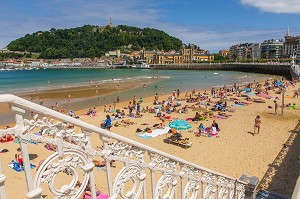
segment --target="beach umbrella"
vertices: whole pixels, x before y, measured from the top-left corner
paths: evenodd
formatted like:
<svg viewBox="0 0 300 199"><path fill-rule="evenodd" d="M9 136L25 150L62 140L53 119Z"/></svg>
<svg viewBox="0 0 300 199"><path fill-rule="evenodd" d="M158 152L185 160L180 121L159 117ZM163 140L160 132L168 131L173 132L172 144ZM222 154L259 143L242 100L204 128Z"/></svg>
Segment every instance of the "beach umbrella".
<svg viewBox="0 0 300 199"><path fill-rule="evenodd" d="M282 82L275 82L276 87L277 86L281 86L282 84Z"/></svg>
<svg viewBox="0 0 300 199"><path fill-rule="evenodd" d="M192 128L192 126L184 120L175 120L169 123L169 125L170 128L173 128L177 130L186 130Z"/></svg>

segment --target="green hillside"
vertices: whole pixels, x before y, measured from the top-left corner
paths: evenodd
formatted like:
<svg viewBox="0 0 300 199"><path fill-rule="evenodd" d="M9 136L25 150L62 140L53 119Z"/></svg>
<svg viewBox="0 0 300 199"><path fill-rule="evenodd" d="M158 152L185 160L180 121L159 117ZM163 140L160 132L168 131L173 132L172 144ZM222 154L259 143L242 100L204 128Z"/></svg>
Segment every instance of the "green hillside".
<svg viewBox="0 0 300 199"><path fill-rule="evenodd" d="M84 25L86 26L68 29L53 29L44 32L40 31L32 34L28 34L21 38L14 40L7 46L10 51L24 51L41 53L39 58L59 58L98 57L102 56L106 51L120 49L124 52L128 52L136 50L140 50L143 48L147 50L179 50L183 45L182 41L177 38L173 37L162 31L149 28L140 28L122 25L111 27L107 26L103 27L88 25Z"/></svg>

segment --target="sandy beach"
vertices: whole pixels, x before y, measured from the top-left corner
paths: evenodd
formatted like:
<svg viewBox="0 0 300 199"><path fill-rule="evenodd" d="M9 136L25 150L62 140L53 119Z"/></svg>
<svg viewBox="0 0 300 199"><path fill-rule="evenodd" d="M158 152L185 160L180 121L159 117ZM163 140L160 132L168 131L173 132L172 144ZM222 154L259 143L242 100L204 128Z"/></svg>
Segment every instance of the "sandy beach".
<svg viewBox="0 0 300 199"><path fill-rule="evenodd" d="M144 139L138 136L135 129L140 128L151 127L161 121L152 113L143 113L142 118L126 118L135 124L124 127L112 127L111 131L118 134L199 165L235 178L239 178L243 174L257 177L263 181L259 184L260 188L277 192L288 195L291 195L299 174L299 166L298 161L300 141L297 134L299 126L297 126L299 122L300 110L292 110L289 108L284 108L284 114L281 116L281 108L278 109L278 115L274 113L274 99L265 99L266 103L259 103L251 102L247 105L241 106L232 106L235 102L228 100L228 107L235 109L235 112L225 112L229 115L233 115L226 118L208 118L204 121L201 121L205 127L210 127L214 119L219 125L220 131L216 137L202 136L197 137L193 132L197 132L200 122L187 121L193 126L190 130L181 131L182 135L188 138L192 143L192 147L186 149L175 145L166 143L166 134L148 139ZM6 190L9 198L22 198L26 192L26 185L24 182L25 177L24 172L16 172L7 166L14 158L18 144L11 142L9 143L1 143L0 148L7 148L9 152L0 154L3 173L8 177L6 184ZM53 98L64 98L68 92L74 97L87 96L91 93L95 93L95 88L90 88L84 87L77 90L65 90L53 93L41 93L44 99ZM98 112L96 116L83 115L88 111L87 109L76 111L76 115L80 116L79 120L98 126L105 118L108 113L104 113L104 106L96 107ZM41 160L49 156L52 152L45 149L43 144L29 144L29 150L32 157L30 158L32 164L38 165ZM299 106L299 98L292 98L294 91L300 86L299 84L294 87L289 86L285 94L285 104L294 103ZM166 125L172 120L179 118L184 120L188 118L193 118L196 112L190 108L187 113L176 113L166 114L171 116L170 120L166 121ZM104 179L101 177L102 171L95 173L95 176L97 185L101 184L101 191L108 193L107 187L102 183ZM253 134L254 126L254 120L257 115L261 115L261 128L259 134ZM140 108L153 107L154 96L145 98ZM116 104L116 109L121 109L128 106L129 101L123 101ZM92 145L95 147L99 145L99 139L98 135L92 135ZM274 97L278 97L277 102L281 105L281 95L271 91L270 95ZM99 88L99 92L115 91L115 86L108 88ZM159 100L167 99L172 93L168 93L168 95L160 95ZM196 103L188 103L183 100L181 100L182 107L186 104L190 106ZM127 84L121 89L129 89L132 85ZM182 99L186 93L181 93ZM146 122L150 125L140 125ZM220 99L212 99L213 102ZM107 106L113 106L113 102ZM18 187L17 193L14 187ZM196 94L200 91L196 89ZM31 96L26 94L26 98ZM239 99L245 101L243 97ZM117 121L113 121L113 126L116 122ZM35 168L32 173L35 174ZM129 110L125 110L126 114Z"/></svg>

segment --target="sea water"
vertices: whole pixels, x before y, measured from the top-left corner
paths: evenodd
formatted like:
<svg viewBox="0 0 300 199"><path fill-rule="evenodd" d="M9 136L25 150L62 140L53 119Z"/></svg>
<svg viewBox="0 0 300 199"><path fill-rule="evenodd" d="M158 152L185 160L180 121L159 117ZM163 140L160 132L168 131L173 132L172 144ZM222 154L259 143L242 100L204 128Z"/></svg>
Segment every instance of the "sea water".
<svg viewBox="0 0 300 199"><path fill-rule="evenodd" d="M264 80L268 78L276 78L276 76L261 74L248 73L231 71L185 70L162 70L140 69L40 69L38 70L22 70L0 71L0 94L7 93L18 93L26 91L45 90L57 88L62 88L74 86L78 86L98 83L100 85L106 82L115 82L122 83L122 81L134 81L138 82L142 79L153 78L159 78L156 83L158 88L162 85L162 92L169 92L178 88L184 91L189 91L193 89L201 90L216 86L231 85L235 83L240 84L244 84L250 82ZM147 85L147 92L152 95L155 91L155 84L150 89L150 85Z"/></svg>
<svg viewBox="0 0 300 199"><path fill-rule="evenodd" d="M132 81L142 85L129 90L120 91L104 95L79 100L72 100L69 104L65 98L64 103L60 102L67 111L94 107L102 105L111 105L119 95L121 101L130 100L134 95L138 98L152 96L156 94L171 94L173 90L181 89L181 96L185 96L185 92L189 92L196 88L197 92L201 90L208 90L212 87L223 87L225 84L228 88L237 82L238 85L256 81L262 81L271 78L279 78L276 76L261 74L231 71L201 70L163 70L141 69L40 69L38 70L26 70L0 71L0 94L7 93L11 94L39 90L47 90L57 88L64 88L76 86L91 85L98 84L98 89L105 85L106 82L120 84L126 81ZM5 117L0 117L0 124L12 122ZM149 80L144 89L142 82L147 82L147 78ZM49 102L44 105L50 107ZM53 106L55 102L50 102Z"/></svg>

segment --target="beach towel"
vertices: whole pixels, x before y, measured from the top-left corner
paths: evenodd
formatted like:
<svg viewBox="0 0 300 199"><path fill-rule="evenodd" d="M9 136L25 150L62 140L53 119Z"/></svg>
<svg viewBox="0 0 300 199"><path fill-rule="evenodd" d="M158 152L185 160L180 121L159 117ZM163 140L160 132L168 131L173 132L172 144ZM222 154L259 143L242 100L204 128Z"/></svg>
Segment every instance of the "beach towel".
<svg viewBox="0 0 300 199"><path fill-rule="evenodd" d="M153 137L151 136L145 135L141 134L142 135L136 135L139 136L140 138L149 139Z"/></svg>
<svg viewBox="0 0 300 199"><path fill-rule="evenodd" d="M43 143L40 141L37 143L35 141L31 140L27 140L28 143L32 144L36 144ZM20 144L20 142L19 138L15 138L13 142Z"/></svg>
<svg viewBox="0 0 300 199"><path fill-rule="evenodd" d="M235 106L242 107L246 105L244 104L233 104L230 106Z"/></svg>
<svg viewBox="0 0 300 199"><path fill-rule="evenodd" d="M8 165L9 167L18 172L24 171L24 166L23 166L20 168L18 163L15 161L13 161L9 164ZM36 166L32 164L30 164L31 169L35 168Z"/></svg>
<svg viewBox="0 0 300 199"><path fill-rule="evenodd" d="M213 115L215 116L211 116L211 118L224 119L228 119L228 117L219 115Z"/></svg>
<svg viewBox="0 0 300 199"><path fill-rule="evenodd" d="M97 194L96 199L108 199L109 197L109 196L101 192L102 191L97 191L98 196ZM83 197L83 199L90 199L93 198L89 195L85 194Z"/></svg>
<svg viewBox="0 0 300 199"><path fill-rule="evenodd" d="M252 96L256 96L256 94L252 92L247 92L244 94Z"/></svg>
<svg viewBox="0 0 300 199"><path fill-rule="evenodd" d="M170 127L166 127L163 129L156 129L151 132L153 133L146 133L138 135L136 136L140 136L139 137L147 139L155 137L168 133L168 132L170 129Z"/></svg>

